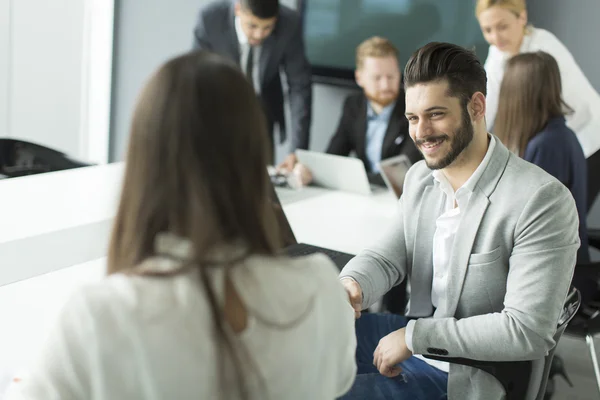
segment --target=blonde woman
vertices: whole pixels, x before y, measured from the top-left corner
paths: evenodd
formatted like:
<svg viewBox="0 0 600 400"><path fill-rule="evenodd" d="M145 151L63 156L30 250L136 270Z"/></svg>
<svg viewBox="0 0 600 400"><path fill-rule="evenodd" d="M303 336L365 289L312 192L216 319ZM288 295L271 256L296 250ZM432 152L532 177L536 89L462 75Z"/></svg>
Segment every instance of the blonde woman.
<svg viewBox="0 0 600 400"><path fill-rule="evenodd" d="M562 81L562 97L574 112L566 116L567 126L575 132L588 161L588 170L592 160L600 157L600 96L592 86L567 48L549 31L529 25L525 0L477 0L476 15L485 39L490 45L488 56L485 65L488 80L486 120L489 128L494 129L501 83L505 72L506 61L511 57L520 53L543 51L553 56L559 65ZM593 182L594 177L590 175L588 198L590 205L598 190L600 182Z"/></svg>

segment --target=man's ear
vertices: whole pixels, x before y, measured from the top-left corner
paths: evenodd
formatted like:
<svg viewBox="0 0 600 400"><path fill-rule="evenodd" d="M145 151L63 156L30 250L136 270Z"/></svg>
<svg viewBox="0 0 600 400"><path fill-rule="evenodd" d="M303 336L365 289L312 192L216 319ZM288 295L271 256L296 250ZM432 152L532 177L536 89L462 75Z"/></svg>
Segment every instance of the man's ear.
<svg viewBox="0 0 600 400"><path fill-rule="evenodd" d="M355 72L355 80L358 86L362 88L363 87L362 80L362 71L358 69L356 69Z"/></svg>
<svg viewBox="0 0 600 400"><path fill-rule="evenodd" d="M486 99L482 92L476 92L472 96L468 106L469 113L473 121L479 121L485 118L486 108Z"/></svg>
<svg viewBox="0 0 600 400"><path fill-rule="evenodd" d="M241 12L241 3L240 5L239 1L236 1L234 5L234 11L235 15L239 17L239 16Z"/></svg>

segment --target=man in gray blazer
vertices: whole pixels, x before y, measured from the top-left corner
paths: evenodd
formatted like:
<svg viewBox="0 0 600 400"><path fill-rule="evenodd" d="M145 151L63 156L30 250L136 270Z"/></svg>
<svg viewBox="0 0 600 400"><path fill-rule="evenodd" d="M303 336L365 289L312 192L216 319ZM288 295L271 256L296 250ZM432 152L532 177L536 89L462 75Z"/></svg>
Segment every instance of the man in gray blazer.
<svg viewBox="0 0 600 400"><path fill-rule="evenodd" d="M283 91L280 76L280 68L285 72L289 89L288 95L291 111L291 151L282 166L291 170L296 161L294 152L297 148L308 149L312 99L311 76L311 67L306 57L300 16L294 10L279 4L279 0L236 0L235 2L227 1L220 1L208 4L200 10L194 33L194 47L213 51L238 62L253 84L258 96L262 100L267 118L272 144L274 143L273 130L275 123L279 126L281 143L286 140Z"/></svg>
<svg viewBox="0 0 600 400"><path fill-rule="evenodd" d="M447 394L450 399L500 399L504 397L504 389L493 377L470 367L418 359L422 354L496 361L539 360L554 346L553 336L571 281L579 245L577 212L573 198L565 186L541 169L511 153L485 128L486 78L484 69L474 54L457 46L444 43L430 43L414 53L405 68L406 111L410 135L425 159L414 165L407 175L396 218L389 231L378 241L347 264L340 276L358 318L356 324L358 373L354 386L345 398L439 399ZM390 314L359 314L405 278L409 281L410 295L407 313L412 319Z"/></svg>

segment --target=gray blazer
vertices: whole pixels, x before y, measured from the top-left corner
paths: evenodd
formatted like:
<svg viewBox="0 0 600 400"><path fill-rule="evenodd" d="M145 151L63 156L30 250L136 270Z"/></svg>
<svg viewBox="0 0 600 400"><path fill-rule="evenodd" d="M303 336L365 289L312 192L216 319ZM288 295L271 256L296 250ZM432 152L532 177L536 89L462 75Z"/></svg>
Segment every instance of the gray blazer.
<svg viewBox="0 0 600 400"><path fill-rule="evenodd" d="M414 353L499 361L539 360L554 346L553 335L570 285L579 245L577 212L573 198L566 187L546 172L512 154L497 140L489 163L476 186L459 226L448 266L447 298L442 300L432 318L417 319L413 333ZM350 276L360 284L364 294L363 307L368 307L394 286L407 278L411 289L407 315L429 318L434 313L431 301L433 240L437 218L444 206L444 195L422 160L413 166L407 175L404 192L398 204L397 217L390 230L375 244L362 252L345 266L340 276ZM449 399L502 399L505 391L493 377L473 368L451 364L448 385Z"/></svg>
<svg viewBox="0 0 600 400"><path fill-rule="evenodd" d="M312 102L311 67L306 57L300 17L297 12L280 4L279 15L273 33L262 43L259 74L261 86L261 96L269 122L277 123L280 128L282 143L286 138L283 90L280 75L280 67L285 72L289 91L288 96L291 110L292 152L297 148L308 149ZM240 60L240 51L234 23L234 3L230 1L211 2L200 10L194 33L194 47L213 51L229 58L239 64Z"/></svg>

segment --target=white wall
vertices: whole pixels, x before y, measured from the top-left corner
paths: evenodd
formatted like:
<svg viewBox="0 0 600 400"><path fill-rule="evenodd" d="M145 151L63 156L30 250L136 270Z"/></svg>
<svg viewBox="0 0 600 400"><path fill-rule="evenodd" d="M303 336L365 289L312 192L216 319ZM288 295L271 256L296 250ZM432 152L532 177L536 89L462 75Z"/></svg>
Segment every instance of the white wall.
<svg viewBox="0 0 600 400"><path fill-rule="evenodd" d="M107 162L110 89L110 76L112 60L112 2L108 0L0 0L0 61L0 100L0 111L3 123L0 135L31 141L54 148L76 157L96 162Z"/></svg>
<svg viewBox="0 0 600 400"><path fill-rule="evenodd" d="M8 129L8 100L9 94L8 90L9 84L9 58L4 56L10 53L10 0L0 0L0 137L7 135Z"/></svg>

